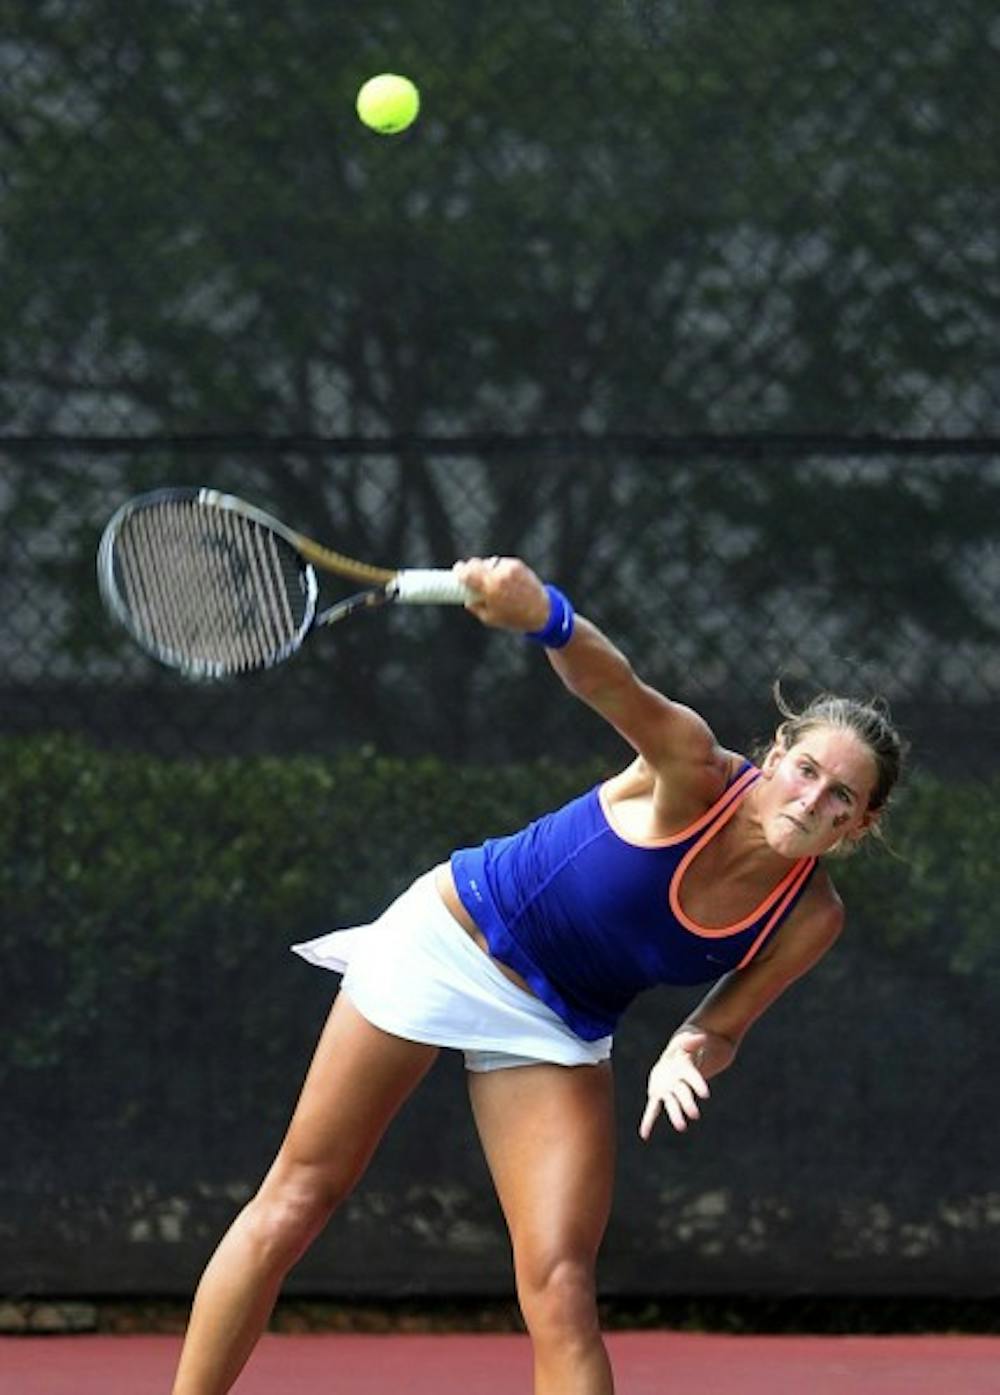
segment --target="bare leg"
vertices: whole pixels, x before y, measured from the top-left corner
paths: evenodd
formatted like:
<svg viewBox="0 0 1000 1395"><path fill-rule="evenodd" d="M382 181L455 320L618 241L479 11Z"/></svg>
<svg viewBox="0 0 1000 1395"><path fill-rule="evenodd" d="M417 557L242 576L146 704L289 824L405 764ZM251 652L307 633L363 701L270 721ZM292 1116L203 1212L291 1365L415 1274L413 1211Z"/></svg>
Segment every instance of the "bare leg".
<svg viewBox="0 0 1000 1395"><path fill-rule="evenodd" d="M388 1123L436 1058L438 1049L393 1037L369 1024L342 993L336 1000L319 1043L286 1138L257 1195L245 1207L223 1239L205 1271L197 1291L173 1391L175 1395L223 1395L236 1380L266 1324L284 1278L362 1174Z"/></svg>
<svg viewBox="0 0 1000 1395"><path fill-rule="evenodd" d="M609 1064L591 1067L532 1066L469 1074L469 1086L476 1122L512 1239L519 1301L534 1348L535 1395L613 1395L613 1378L598 1323L595 1276L596 1259L609 1214L613 1181L615 1141L612 1076Z"/></svg>

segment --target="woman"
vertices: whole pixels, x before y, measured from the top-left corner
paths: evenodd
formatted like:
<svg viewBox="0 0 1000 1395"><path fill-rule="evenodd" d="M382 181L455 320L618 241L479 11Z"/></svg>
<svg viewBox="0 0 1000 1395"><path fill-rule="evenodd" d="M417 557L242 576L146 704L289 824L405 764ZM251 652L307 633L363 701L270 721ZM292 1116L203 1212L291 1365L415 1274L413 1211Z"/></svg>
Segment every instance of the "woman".
<svg viewBox="0 0 1000 1395"><path fill-rule="evenodd" d="M486 625L525 633L543 645L563 684L615 727L637 754L625 771L513 837L462 850L412 886L374 925L336 932L296 949L311 961L346 973L283 1144L260 1189L222 1240L199 1285L173 1395L218 1395L231 1387L267 1322L281 1282L361 1176L390 1120L445 1046L464 1049L475 1120L511 1235L519 1300L534 1351L536 1395L608 1395L614 1385L597 1318L595 1267L612 1193L614 1134L610 1053L614 1024L635 993L657 982L716 984L671 1038L651 1071L640 1133L647 1140L662 1112L679 1131L698 1118L711 1078L729 1066L749 1026L833 945L843 925L843 906L817 858L860 841L875 826L900 771L902 742L879 707L823 698L799 716L788 714L759 768L720 746L702 718L644 684L609 640L518 559L474 559L455 565L475 599L468 608Z"/></svg>

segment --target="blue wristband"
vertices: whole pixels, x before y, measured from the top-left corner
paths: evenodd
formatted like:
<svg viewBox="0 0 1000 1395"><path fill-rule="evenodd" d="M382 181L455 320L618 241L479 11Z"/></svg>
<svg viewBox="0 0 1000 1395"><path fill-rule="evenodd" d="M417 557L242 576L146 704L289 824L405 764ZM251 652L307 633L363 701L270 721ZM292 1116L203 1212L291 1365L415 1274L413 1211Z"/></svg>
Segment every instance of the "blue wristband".
<svg viewBox="0 0 1000 1395"><path fill-rule="evenodd" d="M572 605L566 596L555 585L547 584L545 588L549 596L550 608L549 619L544 627L533 632L525 632L525 638L549 648L561 648L569 642L574 630L575 617Z"/></svg>

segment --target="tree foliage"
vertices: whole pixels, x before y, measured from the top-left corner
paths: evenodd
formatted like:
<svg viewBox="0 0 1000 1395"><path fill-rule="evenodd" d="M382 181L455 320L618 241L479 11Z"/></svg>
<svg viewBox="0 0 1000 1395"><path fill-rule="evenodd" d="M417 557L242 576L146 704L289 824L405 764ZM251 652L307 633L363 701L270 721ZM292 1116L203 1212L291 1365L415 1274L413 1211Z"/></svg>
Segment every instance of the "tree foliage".
<svg viewBox="0 0 1000 1395"><path fill-rule="evenodd" d="M6 434L32 440L5 454L0 513L23 549L0 560L0 588L9 613L45 615L43 654L4 651L13 672L88 666L146 677L96 614L92 556L100 523L126 494L165 483L207 482L245 495L342 549L385 563L441 564L478 549L523 553L564 585L665 683L709 695L760 694L781 667L837 684L845 661L873 667L873 683L910 696L948 674L949 690L990 698L998 576L992 556L997 467L977 456L861 452L867 433L983 437L996 428L999 145L990 74L998 30L986 0L899 7L767 0L750 11L690 0L550 0L544 5L399 5L209 0L49 0L10 7L0 62L3 234L0 244L0 394ZM471 750L471 716L511 712L548 742L544 675L525 685L525 664L470 625L458 643L435 646L442 719ZM393 730L397 673L455 618L425 616L402 635L390 626L340 634L337 651L359 680L339 716L362 735ZM410 72L423 89L422 117L406 135L381 139L356 122L352 99L361 80L383 67Z"/></svg>
<svg viewBox="0 0 1000 1395"><path fill-rule="evenodd" d="M379 434L467 430L975 431L995 422L998 146L991 83L995 12L982 0L947 8L763 3L744 13L706 3L662 4L654 31L633 6L571 0L497 8L443 0L401 14L397 5L193 1L49 3L16 7L5 42L3 352L9 420L28 430ZM411 134L387 141L362 129L352 112L360 80L386 65L412 73L424 89L424 113Z"/></svg>

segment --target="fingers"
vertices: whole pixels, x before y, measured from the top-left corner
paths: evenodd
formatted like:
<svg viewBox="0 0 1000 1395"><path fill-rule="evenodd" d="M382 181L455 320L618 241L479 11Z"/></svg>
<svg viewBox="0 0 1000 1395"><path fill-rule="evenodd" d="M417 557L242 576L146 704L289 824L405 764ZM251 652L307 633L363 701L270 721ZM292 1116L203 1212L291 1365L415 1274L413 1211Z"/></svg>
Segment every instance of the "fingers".
<svg viewBox="0 0 1000 1395"><path fill-rule="evenodd" d="M466 587L470 594L464 607L479 619L488 619L488 599L485 578L488 572L495 571L494 559L485 559L474 557L456 562L452 568L453 574Z"/></svg>
<svg viewBox="0 0 1000 1395"><path fill-rule="evenodd" d="M648 1141L651 1136L654 1126L662 1111L662 1103L657 1099L650 1099L647 1104L640 1123L639 1134L643 1141Z"/></svg>
<svg viewBox="0 0 1000 1395"><path fill-rule="evenodd" d="M505 560L496 555L487 558L473 557L456 562L452 569L457 578L468 588L479 596L483 595L491 584L496 584L498 571Z"/></svg>
<svg viewBox="0 0 1000 1395"><path fill-rule="evenodd" d="M693 1091L686 1081L677 1081L672 1094L668 1096L665 1102L666 1109L671 1122L676 1131L681 1132L685 1131L689 1121L697 1121L701 1116Z"/></svg>
<svg viewBox="0 0 1000 1395"><path fill-rule="evenodd" d="M487 557L472 556L455 562L452 569L463 578L474 574L479 575L486 571L496 569L504 559L495 554Z"/></svg>
<svg viewBox="0 0 1000 1395"><path fill-rule="evenodd" d="M650 1077L648 1101L640 1123L639 1134L647 1142L661 1113L665 1112L676 1132L685 1132L690 1122L700 1120L701 1114L698 1100L708 1098L710 1091L707 1082L685 1053L657 1065Z"/></svg>
<svg viewBox="0 0 1000 1395"><path fill-rule="evenodd" d="M704 1099L709 1098L710 1090L707 1081L699 1069L688 1058L684 1067L678 1078L679 1082L688 1090Z"/></svg>
<svg viewBox="0 0 1000 1395"><path fill-rule="evenodd" d="M473 594L475 598L466 603L466 608L484 623L502 628L529 631L540 628L546 623L550 606L548 594L535 573L518 558L493 555L486 557L474 556L455 563L452 569L455 575Z"/></svg>

